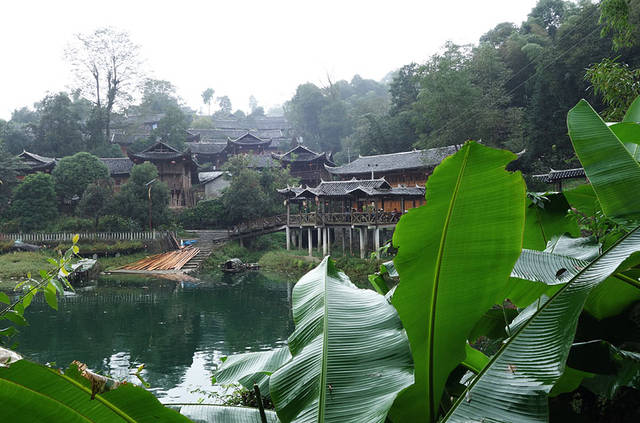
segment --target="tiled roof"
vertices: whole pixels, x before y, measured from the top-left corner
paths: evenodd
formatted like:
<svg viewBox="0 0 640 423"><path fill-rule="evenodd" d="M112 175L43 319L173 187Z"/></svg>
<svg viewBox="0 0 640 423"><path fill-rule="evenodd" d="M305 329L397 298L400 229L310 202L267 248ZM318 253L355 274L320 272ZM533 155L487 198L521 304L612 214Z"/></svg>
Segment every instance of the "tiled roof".
<svg viewBox="0 0 640 423"><path fill-rule="evenodd" d="M203 141L217 140L230 138L235 139L245 135L247 132L262 139L285 137L282 131L278 129L262 130L251 129L233 128L200 129L196 128L191 128L187 130L191 134L199 134Z"/></svg>
<svg viewBox="0 0 640 423"><path fill-rule="evenodd" d="M373 170L375 172L383 172L406 169L412 169L434 167L438 165L445 158L455 153L461 146L453 146L442 147L425 150L416 150L408 152L404 152L369 156L362 156L350 163L341 166L333 167L325 166L330 173L338 175L361 174L369 173Z"/></svg>
<svg viewBox="0 0 640 423"><path fill-rule="evenodd" d="M20 161L24 165L23 170L29 170L33 171L51 169L56 165L57 159L38 155L34 153L23 151L18 157Z"/></svg>
<svg viewBox="0 0 640 423"><path fill-rule="evenodd" d="M214 171L212 172L199 172L198 174L198 178L200 183L207 183L212 181L220 177L226 173L223 171Z"/></svg>
<svg viewBox="0 0 640 423"><path fill-rule="evenodd" d="M281 165L269 154L248 154L248 167L250 168L261 169L274 167L278 167Z"/></svg>
<svg viewBox="0 0 640 423"><path fill-rule="evenodd" d="M198 154L215 154L219 153L223 151L227 145L226 141L222 143L202 142L187 142L186 145L193 153Z"/></svg>
<svg viewBox="0 0 640 423"><path fill-rule="evenodd" d="M128 158L100 158L101 161L106 165L109 170L110 175L126 175L130 174L131 169L133 166L133 162Z"/></svg>
<svg viewBox="0 0 640 423"><path fill-rule="evenodd" d="M558 170L551 170L548 174L534 175L532 177L547 183L552 183L566 179L578 178L582 178L586 177L585 173L583 168L572 168L574 169Z"/></svg>
<svg viewBox="0 0 640 423"><path fill-rule="evenodd" d="M229 143L245 146L264 145L268 145L271 141L270 139L264 140L249 132L246 132L245 134L235 139L229 139Z"/></svg>
<svg viewBox="0 0 640 423"><path fill-rule="evenodd" d="M338 197L355 196L364 194L368 196L424 196L425 192L424 187L391 187L384 178L378 179L358 180L354 179L347 181L323 181L315 188L301 187L288 187L285 189L279 189L278 192L290 198L331 197Z"/></svg>
<svg viewBox="0 0 640 423"><path fill-rule="evenodd" d="M313 151L302 145L298 145L284 154L272 154L275 159L287 162L309 162L320 159L330 165L334 165L324 152L322 153L317 153Z"/></svg>
<svg viewBox="0 0 640 423"><path fill-rule="evenodd" d="M175 148L163 142L158 142L140 153L129 153L129 157L133 159L148 160L152 161L155 160L171 160L185 157L191 159L191 154L188 150L185 152L181 152Z"/></svg>

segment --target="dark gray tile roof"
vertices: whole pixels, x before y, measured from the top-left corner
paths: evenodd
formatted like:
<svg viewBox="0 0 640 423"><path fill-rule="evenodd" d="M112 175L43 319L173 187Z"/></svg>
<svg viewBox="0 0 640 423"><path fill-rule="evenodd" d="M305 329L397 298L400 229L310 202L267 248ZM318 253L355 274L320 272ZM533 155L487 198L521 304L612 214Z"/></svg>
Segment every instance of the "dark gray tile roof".
<svg viewBox="0 0 640 423"><path fill-rule="evenodd" d="M131 169L133 166L133 162L128 158L100 158L101 161L106 165L109 170L110 175L126 175L130 174Z"/></svg>
<svg viewBox="0 0 640 423"><path fill-rule="evenodd" d="M278 129L287 130L291 128L291 125L285 117L277 116L279 117L267 117L250 120L245 120L241 121L237 119L229 118L226 119L212 118L213 124L216 128L227 129Z"/></svg>
<svg viewBox="0 0 640 423"><path fill-rule="evenodd" d="M273 157L278 160L289 162L310 162L319 159L330 165L334 165L324 152L322 153L317 153L313 151L302 145L299 145L283 154L273 154Z"/></svg>
<svg viewBox="0 0 640 423"><path fill-rule="evenodd" d="M249 160L248 167L250 168L261 169L274 167L278 167L281 165L269 154L264 154L256 155L248 154L248 162Z"/></svg>
<svg viewBox="0 0 640 423"><path fill-rule="evenodd" d="M558 170L551 170L548 174L534 175L532 177L547 183L551 183L559 181L566 179L578 178L582 178L586 177L586 175L583 168L572 168L574 169Z"/></svg>
<svg viewBox="0 0 640 423"><path fill-rule="evenodd" d="M413 169L435 167L445 158L455 153L461 146L448 146L423 150L416 150L408 152L404 152L369 156L362 156L350 163L341 166L333 167L325 166L330 173L338 175L361 174L369 173L373 170L375 172L385 172L406 169Z"/></svg>
<svg viewBox="0 0 640 423"><path fill-rule="evenodd" d="M199 182L204 184L212 181L220 177L226 173L223 171L214 171L212 172L199 172L198 175Z"/></svg>
<svg viewBox="0 0 640 423"><path fill-rule="evenodd" d="M269 139L262 139L253 134L246 132L245 134L235 139L229 139L230 143L241 145L266 145L270 144L271 140Z"/></svg>
<svg viewBox="0 0 640 423"><path fill-rule="evenodd" d="M26 162L31 161L35 163L48 164L57 160L54 158L42 156L37 154L25 151L22 152L22 153L18 155L19 158Z"/></svg>
<svg viewBox="0 0 640 423"><path fill-rule="evenodd" d="M347 181L322 181L316 188L302 187L288 187L284 189L279 189L278 192L290 198L309 198L317 196L322 197L338 197L355 196L364 194L368 196L399 196L410 197L408 196L421 197L425 195L425 188L417 186L413 187L391 187L384 178L379 179L358 180L354 179Z"/></svg>
<svg viewBox="0 0 640 423"><path fill-rule="evenodd" d="M225 148L227 146L227 142L218 143L204 142L187 142L186 145L193 153L198 154L216 154L222 152Z"/></svg>

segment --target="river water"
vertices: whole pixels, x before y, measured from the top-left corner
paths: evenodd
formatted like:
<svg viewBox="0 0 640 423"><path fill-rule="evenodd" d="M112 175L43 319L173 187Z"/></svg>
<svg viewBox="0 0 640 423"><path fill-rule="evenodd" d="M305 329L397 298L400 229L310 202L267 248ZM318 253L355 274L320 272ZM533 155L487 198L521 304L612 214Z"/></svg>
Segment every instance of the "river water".
<svg viewBox="0 0 640 423"><path fill-rule="evenodd" d="M256 272L249 272L242 275L202 281L198 284L158 280L130 281L119 279L100 279L96 285L77 290L77 294L61 298L58 311L50 309L41 298L33 303L25 314L30 326L22 328L17 340L19 344L17 350L26 357L41 363L54 363L58 367L65 367L73 360L84 362L91 369L113 377L139 383L134 374L137 367L144 364L143 379L150 384L150 390L164 403L193 402L203 399L208 402L212 399L202 392L218 392L219 388L211 385L212 370L221 363L221 357L241 352L266 350L283 345L293 329L290 310L290 295L291 283Z"/></svg>

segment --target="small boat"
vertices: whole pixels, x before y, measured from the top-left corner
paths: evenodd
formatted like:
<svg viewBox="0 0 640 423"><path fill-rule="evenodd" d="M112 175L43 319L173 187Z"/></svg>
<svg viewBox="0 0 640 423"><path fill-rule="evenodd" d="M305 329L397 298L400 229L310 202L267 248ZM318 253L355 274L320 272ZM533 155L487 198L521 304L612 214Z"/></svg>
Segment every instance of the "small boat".
<svg viewBox="0 0 640 423"><path fill-rule="evenodd" d="M223 272L232 273L238 273L247 270L258 270L260 266L256 263L243 263L239 258L233 258L228 260L222 264L221 268Z"/></svg>
<svg viewBox="0 0 640 423"><path fill-rule="evenodd" d="M244 271L246 268L245 264L239 259L237 258L232 258L226 261L225 261L221 267L223 272L232 273L236 273Z"/></svg>

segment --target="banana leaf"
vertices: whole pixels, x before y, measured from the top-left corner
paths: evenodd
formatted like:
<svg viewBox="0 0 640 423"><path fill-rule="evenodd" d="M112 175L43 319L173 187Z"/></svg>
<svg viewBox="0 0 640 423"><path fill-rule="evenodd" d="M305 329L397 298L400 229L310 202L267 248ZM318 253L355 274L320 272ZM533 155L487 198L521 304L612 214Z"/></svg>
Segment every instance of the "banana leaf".
<svg viewBox="0 0 640 423"><path fill-rule="evenodd" d="M623 122L633 122L640 123L640 97L637 97L632 103L628 109L623 119Z"/></svg>
<svg viewBox="0 0 640 423"><path fill-rule="evenodd" d="M640 231L636 229L622 239L610 249L590 263L546 302L510 337L482 371L470 384L465 393L456 402L445 417L444 422L484 422L488 421L513 422L546 422L548 417L547 395L562 375L577 325L577 321L589 292L613 273L630 254L640 249Z"/></svg>
<svg viewBox="0 0 640 423"><path fill-rule="evenodd" d="M393 237L393 243L398 252L394 262L400 278L393 300L407 332L414 358L416 383L400 395L393 409L391 420L401 422L434 422L448 374L464 360L467 337L483 314L495 304L502 303L507 291L509 275L520 253L524 223L525 187L520 174L505 171L505 165L517 157L512 153L489 148L469 141L455 154L444 160L428 179L426 190L426 205L411 210L401 218Z"/></svg>
<svg viewBox="0 0 640 423"><path fill-rule="evenodd" d="M576 153L595 192L601 207L605 214L610 217L632 216L640 213L640 196L636 195L640 183L640 166L623 144L589 104L586 100L581 100L576 106L569 111L567 121L570 137Z"/></svg>
<svg viewBox="0 0 640 423"><path fill-rule="evenodd" d="M189 420L175 411L165 407L149 392L131 384L123 384L111 391L96 394L92 400L92 384L82 376L74 364L64 373L23 359L0 369L0 404L2 404L2 420L8 422L83 422L92 421L109 422L113 421L142 422L188 422Z"/></svg>
<svg viewBox="0 0 640 423"><path fill-rule="evenodd" d="M595 214L602 211L601 207L593 187L589 183L564 192L565 197L571 206L586 216L595 216Z"/></svg>
<svg viewBox="0 0 640 423"><path fill-rule="evenodd" d="M626 351L618 348L608 342L600 340L573 344L567 362L568 366L579 371L592 374L592 376L583 380L582 385L596 394L612 399L619 387L628 387L640 389L640 353Z"/></svg>
<svg viewBox="0 0 640 423"><path fill-rule="evenodd" d="M640 301L640 269L628 269L623 271L619 271L595 288L590 294L585 305L585 310L594 317L599 320L617 315L622 312L635 302Z"/></svg>
<svg viewBox="0 0 640 423"><path fill-rule="evenodd" d="M270 377L270 394L281 422L366 422L371 423L384 422L388 411L399 392L413 383L413 369L408 340L396 311L384 296L370 290L359 289L351 283L345 274L336 270L331 260L327 256L317 267L301 278L294 287L292 295L293 317L296 329L287 341L293 358Z"/></svg>
<svg viewBox="0 0 640 423"><path fill-rule="evenodd" d="M236 407L215 405L193 404L179 406L179 413L196 423L262 423L258 409L243 407ZM265 410L268 423L278 423L279 421L275 412L270 410Z"/></svg>
<svg viewBox="0 0 640 423"><path fill-rule="evenodd" d="M565 196L561 193L545 193L540 195L529 193L527 197L527 206L525 210L525 222L523 248L538 250L543 250L549 241L554 237L565 233L569 233L573 236L579 236L579 229L575 220L566 215L570 207Z"/></svg>
<svg viewBox="0 0 640 423"><path fill-rule="evenodd" d="M270 375L279 368L291 358L288 347L282 347L269 351L245 353L229 356L223 363L214 373L213 383L229 384L237 382L247 389L252 390L254 383L258 385L262 395L269 397L269 383Z"/></svg>

